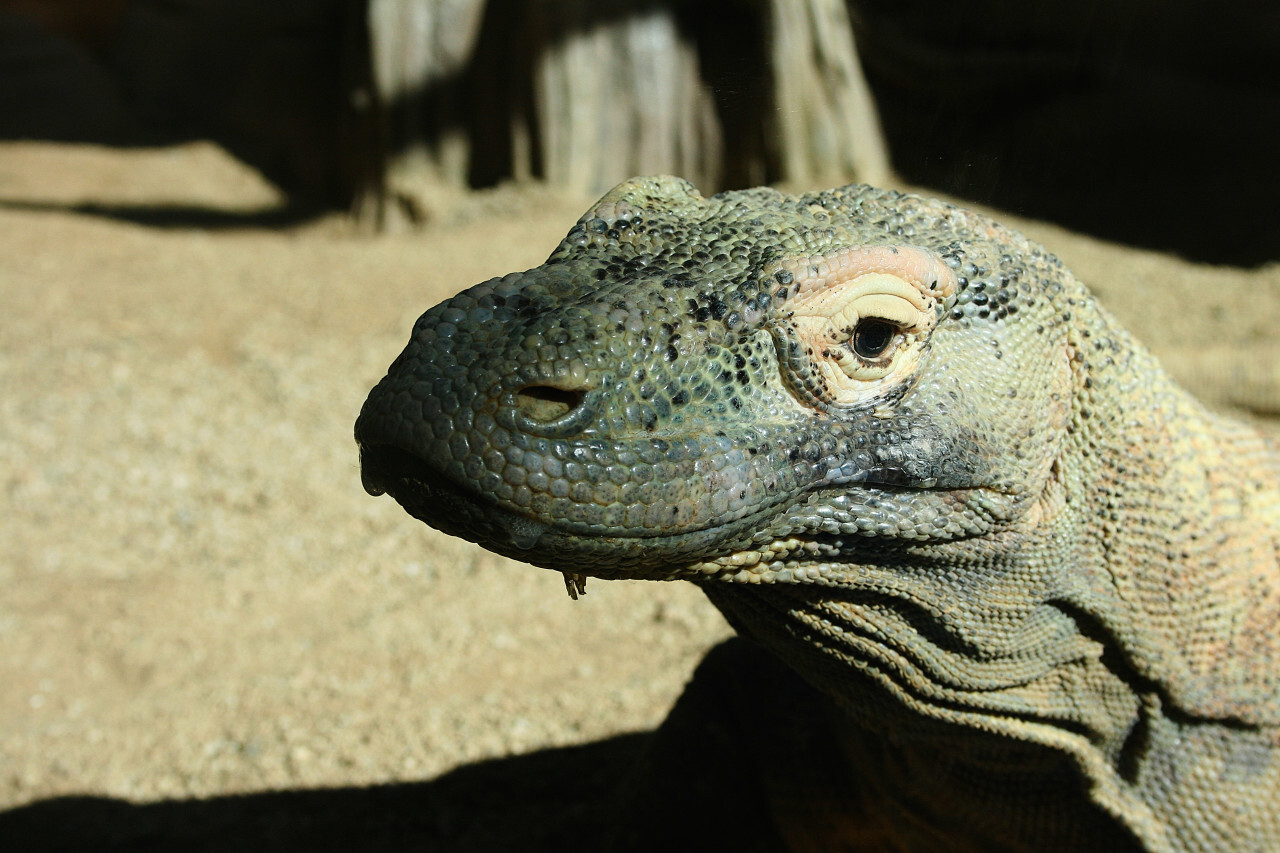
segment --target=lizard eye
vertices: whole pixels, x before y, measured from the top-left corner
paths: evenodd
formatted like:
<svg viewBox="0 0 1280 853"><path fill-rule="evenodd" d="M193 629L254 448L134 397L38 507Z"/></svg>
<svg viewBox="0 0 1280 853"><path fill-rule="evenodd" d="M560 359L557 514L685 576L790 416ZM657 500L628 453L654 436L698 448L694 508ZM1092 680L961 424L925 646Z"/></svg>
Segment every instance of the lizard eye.
<svg viewBox="0 0 1280 853"><path fill-rule="evenodd" d="M954 273L928 251L908 246L892 247L856 247L782 263L781 268L791 274L786 310L771 327L784 379L801 404L834 411L864 404L909 381L918 368L945 302L955 291Z"/></svg>
<svg viewBox="0 0 1280 853"><path fill-rule="evenodd" d="M889 348L899 330L896 325L886 320L874 317L867 317L859 320L855 327L851 341L851 348L858 357L868 360L873 360L883 355Z"/></svg>

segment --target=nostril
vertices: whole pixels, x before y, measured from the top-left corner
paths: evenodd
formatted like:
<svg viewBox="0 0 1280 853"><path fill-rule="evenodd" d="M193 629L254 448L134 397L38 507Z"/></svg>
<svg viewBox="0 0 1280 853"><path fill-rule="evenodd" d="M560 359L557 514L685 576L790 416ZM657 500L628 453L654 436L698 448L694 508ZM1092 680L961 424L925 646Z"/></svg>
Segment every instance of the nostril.
<svg viewBox="0 0 1280 853"><path fill-rule="evenodd" d="M514 396L516 407L530 421L540 424L545 424L560 420L582 405L585 397L585 391L563 389L542 385L525 387L516 392Z"/></svg>

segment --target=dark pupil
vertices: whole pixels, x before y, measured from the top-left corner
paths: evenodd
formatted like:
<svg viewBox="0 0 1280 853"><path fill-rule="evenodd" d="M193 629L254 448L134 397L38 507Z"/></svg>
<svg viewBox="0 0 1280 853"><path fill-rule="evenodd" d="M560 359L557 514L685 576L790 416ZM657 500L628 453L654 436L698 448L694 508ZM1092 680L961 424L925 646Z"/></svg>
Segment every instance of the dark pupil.
<svg viewBox="0 0 1280 853"><path fill-rule="evenodd" d="M872 359L882 355L892 342L896 329L894 325L882 319L867 318L859 321L854 330L852 345L854 352L860 357L867 359Z"/></svg>

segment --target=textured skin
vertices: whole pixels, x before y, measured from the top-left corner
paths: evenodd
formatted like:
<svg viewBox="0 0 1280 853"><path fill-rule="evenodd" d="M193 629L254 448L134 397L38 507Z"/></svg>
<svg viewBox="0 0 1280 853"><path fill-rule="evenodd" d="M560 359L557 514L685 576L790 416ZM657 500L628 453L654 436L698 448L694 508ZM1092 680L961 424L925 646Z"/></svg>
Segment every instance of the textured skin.
<svg viewBox="0 0 1280 853"><path fill-rule="evenodd" d="M693 580L740 631L769 649L839 707L834 739L850 770L841 842L881 849L1020 849L1280 850L1280 450L1259 432L1212 414L1180 390L1049 252L987 218L939 202L860 186L795 197L762 188L704 198L678 178L641 178L619 186L587 212L543 266L474 286L422 315L408 345L367 400L356 427L367 489L390 493L418 519L512 557L575 575ZM876 342L878 316L892 321L893 342L883 356L858 359L854 339Z"/></svg>

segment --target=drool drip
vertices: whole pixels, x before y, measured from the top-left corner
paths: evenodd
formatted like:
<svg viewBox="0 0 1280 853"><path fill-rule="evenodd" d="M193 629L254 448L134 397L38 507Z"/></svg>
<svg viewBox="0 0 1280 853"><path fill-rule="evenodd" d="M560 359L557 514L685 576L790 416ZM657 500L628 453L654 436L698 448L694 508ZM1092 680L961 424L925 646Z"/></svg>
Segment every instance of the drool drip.
<svg viewBox="0 0 1280 853"><path fill-rule="evenodd" d="M585 595L585 589L587 578L585 575L566 571L562 571L566 587L569 597L573 600L577 600L580 595Z"/></svg>

